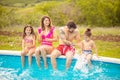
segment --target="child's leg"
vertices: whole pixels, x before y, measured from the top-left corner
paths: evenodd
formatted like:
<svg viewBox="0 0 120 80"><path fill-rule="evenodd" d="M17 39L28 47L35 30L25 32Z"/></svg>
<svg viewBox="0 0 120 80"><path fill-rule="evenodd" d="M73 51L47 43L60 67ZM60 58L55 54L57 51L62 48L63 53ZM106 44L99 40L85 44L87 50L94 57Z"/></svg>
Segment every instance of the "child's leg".
<svg viewBox="0 0 120 80"><path fill-rule="evenodd" d="M81 57L83 62L84 60L85 62L87 55L83 53Z"/></svg>
<svg viewBox="0 0 120 80"><path fill-rule="evenodd" d="M38 47L35 51L36 62L39 68L40 66L40 47Z"/></svg>
<svg viewBox="0 0 120 80"><path fill-rule="evenodd" d="M28 56L29 66L31 66L32 60L32 55L34 54L35 50L35 48L34 48L30 49L30 50L28 54Z"/></svg>
<svg viewBox="0 0 120 80"><path fill-rule="evenodd" d="M88 54L86 58L88 62L88 66L91 67L91 62L92 54Z"/></svg>
<svg viewBox="0 0 120 80"><path fill-rule="evenodd" d="M22 67L24 67L24 57L27 53L27 51L22 51L21 53L21 57Z"/></svg>

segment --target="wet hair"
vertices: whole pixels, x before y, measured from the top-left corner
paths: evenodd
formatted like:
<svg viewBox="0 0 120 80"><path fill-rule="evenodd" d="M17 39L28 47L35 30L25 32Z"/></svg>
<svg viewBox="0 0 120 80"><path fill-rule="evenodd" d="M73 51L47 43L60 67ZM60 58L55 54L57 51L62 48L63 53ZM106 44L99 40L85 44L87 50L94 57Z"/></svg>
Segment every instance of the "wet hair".
<svg viewBox="0 0 120 80"><path fill-rule="evenodd" d="M91 30L90 28L87 28L84 34L89 37L92 35Z"/></svg>
<svg viewBox="0 0 120 80"><path fill-rule="evenodd" d="M72 28L76 29L77 28L76 24L72 21L71 21L67 23L67 26L70 30Z"/></svg>
<svg viewBox="0 0 120 80"><path fill-rule="evenodd" d="M46 16L43 16L41 20L41 26L42 30L45 30L44 21L47 17L48 18L50 23L48 27L51 28L51 21L50 17Z"/></svg>
<svg viewBox="0 0 120 80"><path fill-rule="evenodd" d="M31 31L31 33L29 33L35 36L35 40L36 39L36 35L35 34L32 26L31 25L27 25L24 27L23 36L23 40L25 38L26 34L25 32L28 27L30 27Z"/></svg>

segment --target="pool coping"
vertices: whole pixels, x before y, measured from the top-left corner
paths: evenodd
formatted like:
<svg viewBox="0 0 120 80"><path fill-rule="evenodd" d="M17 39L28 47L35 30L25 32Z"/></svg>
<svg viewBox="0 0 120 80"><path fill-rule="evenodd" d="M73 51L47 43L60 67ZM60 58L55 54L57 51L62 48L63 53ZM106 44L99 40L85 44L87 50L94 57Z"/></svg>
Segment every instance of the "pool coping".
<svg viewBox="0 0 120 80"><path fill-rule="evenodd" d="M120 64L120 59L116 58L113 58L100 56L99 57L98 59L97 57L93 55L92 60L99 61L108 62L113 63ZM5 55L11 55L20 56L21 51L17 51L9 50L0 50L0 54ZM73 59L78 59L79 55L80 54L75 54L73 57ZM66 57L62 55L63 56L57 57L60 58L66 58ZM50 57L50 55L47 55L47 57ZM33 56L35 56L34 54Z"/></svg>

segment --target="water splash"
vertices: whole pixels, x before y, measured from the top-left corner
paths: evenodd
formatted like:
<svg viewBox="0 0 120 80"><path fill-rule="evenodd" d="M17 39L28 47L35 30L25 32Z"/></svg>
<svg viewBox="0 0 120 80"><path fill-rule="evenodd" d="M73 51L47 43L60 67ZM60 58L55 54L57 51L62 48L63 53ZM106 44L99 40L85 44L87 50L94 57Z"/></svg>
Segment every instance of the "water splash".
<svg viewBox="0 0 120 80"><path fill-rule="evenodd" d="M88 69L87 66L88 62L84 57L80 57L80 59L79 57L75 65L74 70L82 70L80 71L84 72L88 73Z"/></svg>
<svg viewBox="0 0 120 80"><path fill-rule="evenodd" d="M6 68L0 67L0 78L3 80L13 80L17 79L18 75L17 77L17 73L19 69L15 70L16 69Z"/></svg>
<svg viewBox="0 0 120 80"><path fill-rule="evenodd" d="M25 69L27 70L23 70L23 71L18 77L19 80L38 80L36 79L31 76L32 72L32 69Z"/></svg>
<svg viewBox="0 0 120 80"><path fill-rule="evenodd" d="M67 75L66 71L63 71L55 70L51 72L51 75L54 76L62 76L60 77L64 76L68 76Z"/></svg>

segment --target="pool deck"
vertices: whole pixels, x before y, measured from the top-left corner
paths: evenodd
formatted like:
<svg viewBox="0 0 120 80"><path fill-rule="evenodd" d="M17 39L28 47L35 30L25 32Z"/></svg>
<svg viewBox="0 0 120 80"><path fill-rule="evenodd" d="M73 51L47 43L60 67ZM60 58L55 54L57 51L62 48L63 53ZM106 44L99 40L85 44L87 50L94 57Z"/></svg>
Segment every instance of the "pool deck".
<svg viewBox="0 0 120 80"><path fill-rule="evenodd" d="M99 61L107 62L120 64L120 59L116 58L105 57L99 56L99 58L97 58L97 57L93 55L92 60ZM20 56L21 51L17 51L7 50L0 50L0 54L3 55L11 55ZM80 56L77 54L75 54L73 58L74 59L76 59ZM59 56L61 57L57 57L60 58L65 58L65 56ZM50 57L50 55L47 55L47 57ZM33 56L35 56L34 54Z"/></svg>

